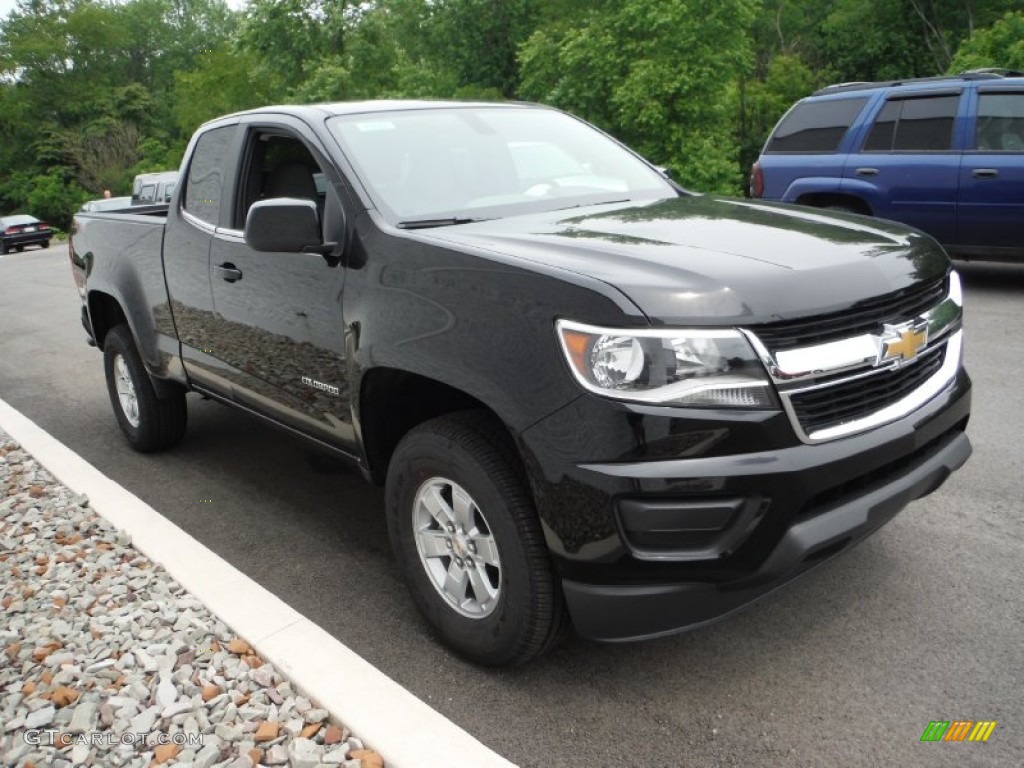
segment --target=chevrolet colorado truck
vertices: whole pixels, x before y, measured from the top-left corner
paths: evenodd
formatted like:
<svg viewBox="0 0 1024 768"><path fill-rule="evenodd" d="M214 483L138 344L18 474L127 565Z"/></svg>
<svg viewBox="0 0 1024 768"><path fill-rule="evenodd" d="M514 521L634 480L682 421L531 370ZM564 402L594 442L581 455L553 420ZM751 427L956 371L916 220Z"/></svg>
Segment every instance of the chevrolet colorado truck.
<svg viewBox="0 0 1024 768"><path fill-rule="evenodd" d="M388 536L415 603L444 643L486 666L522 663L548 649L572 626L582 636L609 641L648 638L703 625L739 609L865 538L912 501L935 491L969 456L970 380L962 365L962 285L940 245L922 232L867 217L689 193L614 139L568 114L536 105L423 102L366 102L266 108L227 116L202 125L190 142L171 203L126 212L77 214L70 252L88 341L101 349L113 412L128 442L140 452L169 448L185 435L189 391L240 409L348 459L385 490Z"/></svg>

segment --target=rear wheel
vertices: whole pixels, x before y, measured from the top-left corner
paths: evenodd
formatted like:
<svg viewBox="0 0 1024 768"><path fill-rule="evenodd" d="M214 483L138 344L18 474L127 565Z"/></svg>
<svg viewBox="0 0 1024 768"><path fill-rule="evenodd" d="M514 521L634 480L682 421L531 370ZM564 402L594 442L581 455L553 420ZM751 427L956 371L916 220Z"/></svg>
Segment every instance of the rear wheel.
<svg viewBox="0 0 1024 768"><path fill-rule="evenodd" d="M9 246L5 241L0 241L0 255L7 254L9 251Z"/></svg>
<svg viewBox="0 0 1024 768"><path fill-rule="evenodd" d="M45 249L49 248L50 244L51 243L47 240L41 243L41 248Z"/></svg>
<svg viewBox="0 0 1024 768"><path fill-rule="evenodd" d="M184 391L173 391L163 398L158 397L137 350L132 334L126 325L118 325L108 332L104 341L104 363L109 396L119 425L132 448L141 452L152 452L173 446L183 438L187 422L187 410Z"/></svg>
<svg viewBox="0 0 1024 768"><path fill-rule="evenodd" d="M20 253L24 251L24 246L22 245L15 245L15 250Z"/></svg>
<svg viewBox="0 0 1024 768"><path fill-rule="evenodd" d="M489 666L521 664L546 651L560 639L567 627L563 602L533 505L504 432L486 413L467 412L443 417L422 424L403 438L391 459L386 486L388 526L394 552L416 605L445 643L467 659Z"/></svg>

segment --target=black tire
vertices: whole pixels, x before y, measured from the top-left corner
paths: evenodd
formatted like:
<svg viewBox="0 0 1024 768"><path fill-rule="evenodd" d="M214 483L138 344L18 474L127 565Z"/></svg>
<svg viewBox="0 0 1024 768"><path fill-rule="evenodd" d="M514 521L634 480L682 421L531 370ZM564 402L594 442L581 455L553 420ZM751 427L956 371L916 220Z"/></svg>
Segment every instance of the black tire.
<svg viewBox="0 0 1024 768"><path fill-rule="evenodd" d="M24 251L24 246L22 245L17 245L16 244L15 249L18 253L20 253Z"/></svg>
<svg viewBox="0 0 1024 768"><path fill-rule="evenodd" d="M50 244L51 243L47 240L41 243L41 249L45 249L49 248Z"/></svg>
<svg viewBox="0 0 1024 768"><path fill-rule="evenodd" d="M568 627L563 599L544 540L539 521L512 447L502 427L486 413L464 412L434 419L413 429L400 442L392 458L386 479L386 499L388 528L394 552L417 607L445 643L463 657L486 666L520 665L552 648L564 635ZM442 595L418 549L415 517L420 491L436 487L438 480L450 480L471 496L480 526L496 545L500 568L487 571L476 547L456 542L456 548L465 558L467 574L473 565L482 574L500 572L498 591L486 615L466 616ZM454 568L460 557L436 555L429 561L444 569ZM444 529L430 529L432 535L445 537ZM474 598L478 599L472 578L467 577Z"/></svg>
<svg viewBox="0 0 1024 768"><path fill-rule="evenodd" d="M187 425L187 409L184 391L173 391L163 398L158 397L136 347L134 339L128 327L123 324L109 330L104 340L104 363L108 392L119 426L133 449L140 452L152 452L171 447L182 439ZM136 408L123 406L118 390L120 364L119 360L124 362L124 371L133 390Z"/></svg>
<svg viewBox="0 0 1024 768"><path fill-rule="evenodd" d="M0 255L6 255L9 251L9 247L6 242L0 241Z"/></svg>

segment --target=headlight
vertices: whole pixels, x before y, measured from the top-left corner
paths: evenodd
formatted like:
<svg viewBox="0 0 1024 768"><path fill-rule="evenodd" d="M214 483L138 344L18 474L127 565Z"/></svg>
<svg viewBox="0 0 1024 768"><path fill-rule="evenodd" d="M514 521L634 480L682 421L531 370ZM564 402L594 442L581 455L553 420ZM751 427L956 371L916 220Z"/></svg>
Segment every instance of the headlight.
<svg viewBox="0 0 1024 768"><path fill-rule="evenodd" d="M575 378L588 390L607 397L650 404L711 407L774 408L778 405L765 369L745 337L735 330L653 330L601 328L559 319L556 326L560 342Z"/></svg>

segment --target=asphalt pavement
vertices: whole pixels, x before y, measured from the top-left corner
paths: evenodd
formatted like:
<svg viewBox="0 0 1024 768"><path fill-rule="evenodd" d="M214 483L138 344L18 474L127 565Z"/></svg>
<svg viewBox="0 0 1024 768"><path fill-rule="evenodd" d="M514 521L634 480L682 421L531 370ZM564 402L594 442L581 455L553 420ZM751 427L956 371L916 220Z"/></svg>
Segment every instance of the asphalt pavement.
<svg viewBox="0 0 1024 768"><path fill-rule="evenodd" d="M102 375L101 354L85 344L65 245L0 257L0 397L210 548L479 739L524 768L635 766L1018 766L1024 762L1024 457L1024 265L960 264L966 289L967 363L975 383L971 436L976 454L938 493L914 504L868 541L735 618L692 633L640 644L602 645L573 639L527 668L500 672L475 668L448 653L432 639L407 596L388 547L381 493L334 460L290 437L212 402L190 396L189 432L178 449L148 457L128 450L113 418ZM921 743L922 733L932 720L994 720L999 723L985 743Z"/></svg>

